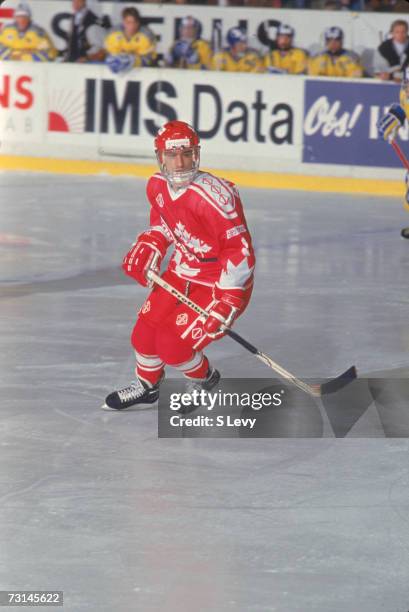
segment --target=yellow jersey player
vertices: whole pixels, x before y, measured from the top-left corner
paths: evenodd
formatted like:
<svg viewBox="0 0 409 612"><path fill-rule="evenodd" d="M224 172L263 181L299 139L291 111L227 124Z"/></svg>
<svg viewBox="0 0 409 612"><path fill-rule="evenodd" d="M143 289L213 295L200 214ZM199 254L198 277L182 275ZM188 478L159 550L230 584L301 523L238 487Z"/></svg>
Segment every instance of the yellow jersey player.
<svg viewBox="0 0 409 612"><path fill-rule="evenodd" d="M4 26L0 33L0 60L27 61L34 61L41 62L54 60L57 54L56 50L51 40L46 31L32 22L30 7L26 3L22 3L17 6L14 15L15 22Z"/></svg>
<svg viewBox="0 0 409 612"><path fill-rule="evenodd" d="M269 52L264 59L264 64L267 72L271 73L294 74L302 74L306 73L308 61L308 53L302 49L294 47L293 43L295 32L291 26L285 24L281 24L278 28L276 42L277 48Z"/></svg>
<svg viewBox="0 0 409 612"><path fill-rule="evenodd" d="M179 28L179 37L174 43L170 49L165 59L166 65L170 67L192 69L196 70L210 68L212 53L210 43L200 38L200 23L193 16L187 16L182 19Z"/></svg>
<svg viewBox="0 0 409 612"><path fill-rule="evenodd" d="M334 26L325 30L325 36L326 50L311 58L309 62L308 74L314 76L341 77L358 78L363 76L363 70L357 55L351 51L347 50L343 48L343 39L344 37L342 29Z"/></svg>
<svg viewBox="0 0 409 612"><path fill-rule="evenodd" d="M151 66L155 64L157 59L156 46L156 37L150 29L141 25L141 18L138 10L133 7L127 7L122 12L122 27L109 33L105 40L105 48L108 54L106 60L106 62L113 72L119 72L136 67L142 67Z"/></svg>
<svg viewBox="0 0 409 612"><path fill-rule="evenodd" d="M392 142L396 137L400 128L404 127L406 120L409 120L409 69L405 69L404 76L402 83L399 97L400 104L392 104L388 110L381 118L378 123L378 130L380 135L388 142ZM409 172L406 172L405 178L406 192L404 202L404 208L409 212ZM409 238L409 227L402 229L401 234L403 238Z"/></svg>
<svg viewBox="0 0 409 612"><path fill-rule="evenodd" d="M217 70L233 72L263 72L264 69L262 60L258 52L248 47L247 42L247 37L244 31L239 28L235 27L228 30L227 37L228 48L214 55L212 59L211 66L212 70Z"/></svg>

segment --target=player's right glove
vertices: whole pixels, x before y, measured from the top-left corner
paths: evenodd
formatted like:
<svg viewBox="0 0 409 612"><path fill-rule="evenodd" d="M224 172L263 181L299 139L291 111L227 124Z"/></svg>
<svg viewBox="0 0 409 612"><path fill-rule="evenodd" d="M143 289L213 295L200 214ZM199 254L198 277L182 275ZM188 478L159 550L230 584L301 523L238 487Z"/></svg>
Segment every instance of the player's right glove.
<svg viewBox="0 0 409 612"><path fill-rule="evenodd" d="M149 269L153 269L157 272L160 268L161 262L167 250L168 244L165 238L158 232L148 230L139 235L136 242L132 246L131 250L124 256L122 267L125 273L135 279L141 285L147 287L151 287L152 283L147 277L147 273Z"/></svg>
<svg viewBox="0 0 409 612"><path fill-rule="evenodd" d="M377 125L380 136L389 141L393 140L396 136L399 129L404 125L406 117L404 109L398 104L393 104L388 110L383 117L379 120Z"/></svg>

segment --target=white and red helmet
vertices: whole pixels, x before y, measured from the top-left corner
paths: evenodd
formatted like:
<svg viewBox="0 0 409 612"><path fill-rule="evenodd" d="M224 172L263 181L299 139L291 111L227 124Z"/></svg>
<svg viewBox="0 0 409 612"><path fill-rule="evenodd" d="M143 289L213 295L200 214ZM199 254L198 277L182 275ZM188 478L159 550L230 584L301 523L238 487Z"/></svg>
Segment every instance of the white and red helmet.
<svg viewBox="0 0 409 612"><path fill-rule="evenodd" d="M200 161L200 140L198 134L190 125L182 121L174 120L167 123L159 130L155 139L155 150L158 162L161 172L169 182L174 189L185 187L194 179L198 172ZM192 152L192 166L190 170L176 171L171 171L166 168L166 153L174 153L188 150Z"/></svg>

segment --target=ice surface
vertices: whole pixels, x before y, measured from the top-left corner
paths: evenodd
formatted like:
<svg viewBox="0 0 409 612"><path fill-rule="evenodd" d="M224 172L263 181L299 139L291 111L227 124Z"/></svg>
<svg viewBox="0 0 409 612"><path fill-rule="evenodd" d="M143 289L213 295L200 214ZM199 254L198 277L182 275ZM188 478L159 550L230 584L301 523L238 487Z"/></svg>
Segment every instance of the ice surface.
<svg viewBox="0 0 409 612"><path fill-rule="evenodd" d="M364 612L409 610L408 445L407 440L348 439L286 440L157 440L155 410L138 413L105 413L98 408L107 392L130 381L134 365L128 337L145 291L120 274L120 262L136 234L145 228L147 216L143 180L98 177L4 174L0 176L0 327L1 339L0 588L65 590L65 610L105 612L195 611ZM399 239L400 228L409 222L398 199L242 189L247 218L253 234L257 258L256 287L251 305L235 329L298 376L333 376L355 362L361 373L404 371L409 367L408 286L409 242ZM269 377L265 367L227 338L208 351L225 377Z"/></svg>

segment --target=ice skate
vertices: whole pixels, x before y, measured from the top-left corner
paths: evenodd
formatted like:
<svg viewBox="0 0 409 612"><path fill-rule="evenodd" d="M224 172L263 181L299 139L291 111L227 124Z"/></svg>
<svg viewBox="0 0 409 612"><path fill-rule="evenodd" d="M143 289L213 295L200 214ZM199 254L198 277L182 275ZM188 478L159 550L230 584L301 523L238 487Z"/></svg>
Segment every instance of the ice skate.
<svg viewBox="0 0 409 612"><path fill-rule="evenodd" d="M197 409L200 405L200 397L199 395L201 391L209 391L216 386L220 379L220 372L210 365L208 373L205 379L192 379L187 382L184 395L189 394L191 397L191 403L185 406L183 406L177 411L181 414L187 414Z"/></svg>
<svg viewBox="0 0 409 612"><path fill-rule="evenodd" d="M158 401L159 395L159 387L163 378L155 385L150 387L147 383L138 378L128 386L120 390L115 391L111 393L106 397L105 402L101 408L105 410L122 410L131 408L134 409L145 409L153 406Z"/></svg>

